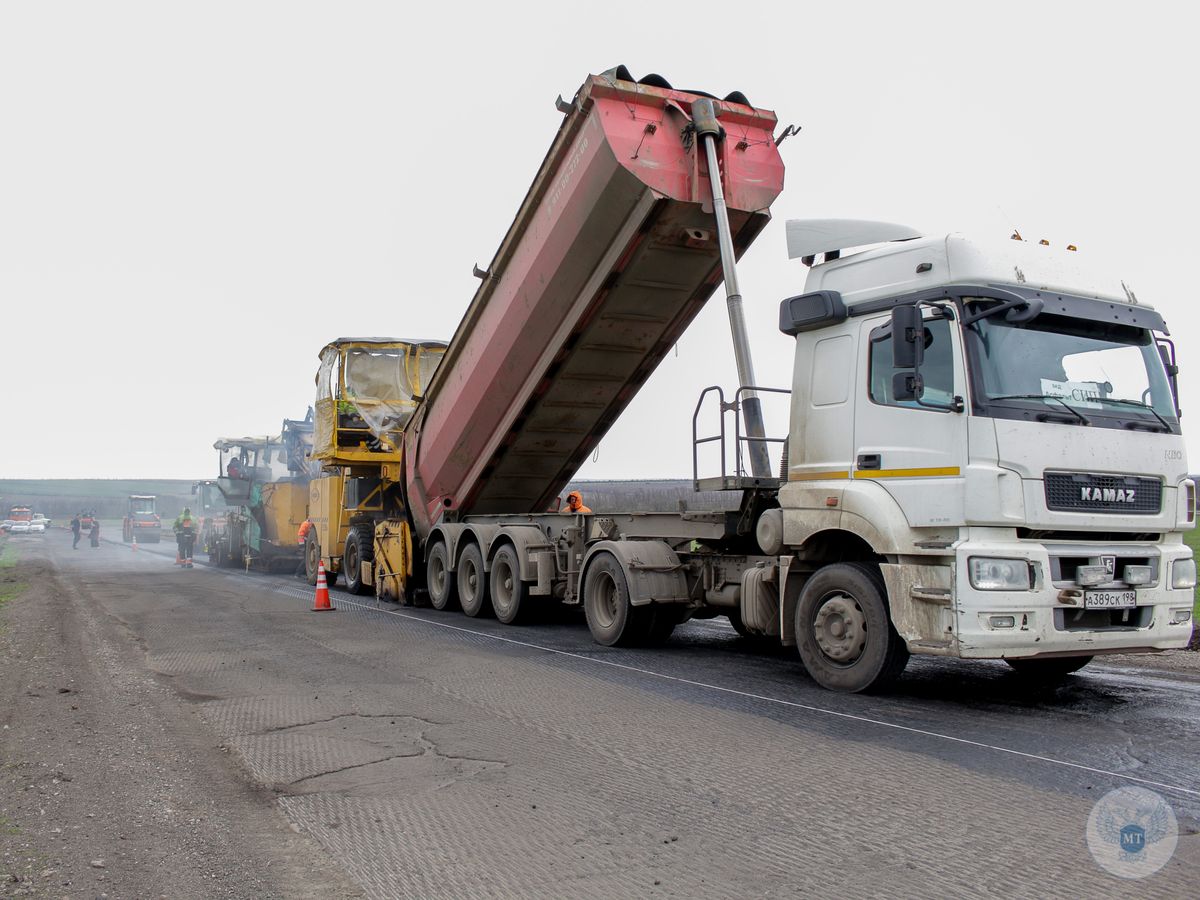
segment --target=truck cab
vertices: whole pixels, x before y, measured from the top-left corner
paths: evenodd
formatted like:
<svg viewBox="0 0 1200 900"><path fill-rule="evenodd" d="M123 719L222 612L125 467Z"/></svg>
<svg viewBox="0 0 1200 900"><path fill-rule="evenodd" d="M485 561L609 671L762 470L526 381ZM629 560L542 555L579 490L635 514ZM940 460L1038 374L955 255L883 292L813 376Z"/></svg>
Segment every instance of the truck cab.
<svg viewBox="0 0 1200 900"><path fill-rule="evenodd" d="M1164 319L1118 280L1105 280L1082 266L1076 249L1016 240L987 244L956 235L921 237L901 226L836 221L789 223L789 252L812 266L804 293L782 302L779 327L796 340L788 459L767 541L774 552L796 551L797 567L813 578L831 563L848 560L878 568L897 653L867 666L872 618L850 586L826 585L824 597L800 596L795 612L795 636L809 671L829 686L859 690L908 653L1003 659L1025 671L1073 671L1098 654L1183 648L1190 638L1196 568L1182 533L1195 525L1195 485L1189 477L1176 393L1174 350Z"/></svg>

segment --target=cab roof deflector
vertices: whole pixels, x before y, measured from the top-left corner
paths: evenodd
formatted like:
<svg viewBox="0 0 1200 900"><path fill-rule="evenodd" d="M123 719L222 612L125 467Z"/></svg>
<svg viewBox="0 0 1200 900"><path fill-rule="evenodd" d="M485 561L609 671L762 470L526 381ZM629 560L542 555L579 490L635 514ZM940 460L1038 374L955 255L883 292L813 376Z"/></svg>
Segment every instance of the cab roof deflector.
<svg viewBox="0 0 1200 900"><path fill-rule="evenodd" d="M920 232L908 226L898 224L865 220L843 219L814 219L810 220L788 220L785 225L789 259L813 256L871 244L909 240L922 237Z"/></svg>

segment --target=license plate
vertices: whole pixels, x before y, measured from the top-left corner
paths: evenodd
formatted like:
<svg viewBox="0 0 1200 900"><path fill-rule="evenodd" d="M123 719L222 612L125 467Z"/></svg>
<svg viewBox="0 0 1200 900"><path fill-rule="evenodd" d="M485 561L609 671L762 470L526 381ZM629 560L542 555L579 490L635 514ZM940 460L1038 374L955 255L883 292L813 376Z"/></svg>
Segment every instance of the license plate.
<svg viewBox="0 0 1200 900"><path fill-rule="evenodd" d="M1131 608L1136 606L1136 590L1118 591L1090 590L1084 592L1084 607L1091 609L1106 609Z"/></svg>

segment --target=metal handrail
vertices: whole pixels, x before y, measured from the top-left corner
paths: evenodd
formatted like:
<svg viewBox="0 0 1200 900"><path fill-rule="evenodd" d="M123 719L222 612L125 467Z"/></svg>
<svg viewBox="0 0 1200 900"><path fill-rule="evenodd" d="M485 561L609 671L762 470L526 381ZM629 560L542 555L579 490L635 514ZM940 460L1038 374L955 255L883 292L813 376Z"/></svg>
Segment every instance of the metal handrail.
<svg viewBox="0 0 1200 900"><path fill-rule="evenodd" d="M721 473L723 478L725 473L726 463L725 436L725 416L726 406L723 389L719 386L709 386L702 391L694 411L692 423L693 453L693 484L697 484L699 479L698 468L698 451L700 443L706 443L718 440L720 444ZM717 391L721 412L719 417L720 425L720 431L718 435L702 438L697 437L698 418L706 396L713 391Z"/></svg>
<svg viewBox="0 0 1200 900"><path fill-rule="evenodd" d="M720 477L725 480L727 473L727 462L726 439L728 435L726 424L726 413L733 411L735 418L734 438L735 444L734 460L736 477L740 478L746 476L743 458L743 443L763 445L773 443L782 444L786 442L787 437L760 437L742 433L742 406L747 394L753 396L759 393L791 394L791 389L743 385L736 390L732 403L726 401L723 389L719 386L710 386L703 390L694 410L692 424L693 454L693 482L696 486L700 481L698 457L700 445L716 441L720 442ZM698 430L698 420L707 396L714 392L718 395L720 413L719 418L720 426L718 434L701 437Z"/></svg>
<svg viewBox="0 0 1200 900"><path fill-rule="evenodd" d="M786 436L782 438L777 438L762 436L743 435L741 431L741 411L743 404L742 400L744 394L756 395L761 392L791 395L791 389L743 385L739 387L735 394L733 409L735 416L735 456L736 476L741 478L745 473L742 461L742 442L763 444L774 443L782 444L787 440Z"/></svg>

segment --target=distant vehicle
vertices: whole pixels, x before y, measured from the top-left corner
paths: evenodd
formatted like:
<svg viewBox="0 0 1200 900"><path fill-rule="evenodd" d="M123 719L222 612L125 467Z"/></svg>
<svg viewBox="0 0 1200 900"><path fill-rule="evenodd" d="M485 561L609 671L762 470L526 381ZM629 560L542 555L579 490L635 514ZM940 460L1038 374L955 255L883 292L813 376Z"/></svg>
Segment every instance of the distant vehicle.
<svg viewBox="0 0 1200 900"><path fill-rule="evenodd" d="M79 516L82 530L89 530L96 520L96 514L94 510L88 510L84 511L80 511Z"/></svg>
<svg viewBox="0 0 1200 900"><path fill-rule="evenodd" d="M44 527L49 528L51 524L51 520L42 514L38 513L33 516L32 523L41 523Z"/></svg>
<svg viewBox="0 0 1200 900"><path fill-rule="evenodd" d="M27 533L44 533L46 530L46 526L44 520L35 520L27 525Z"/></svg>
<svg viewBox="0 0 1200 900"><path fill-rule="evenodd" d="M157 543L161 541L162 526L160 517L156 512L156 495L128 495L128 511L123 520L122 527L122 540L128 544L138 537L141 543Z"/></svg>
<svg viewBox="0 0 1200 900"><path fill-rule="evenodd" d="M27 534L32 526L30 521L23 521L19 520L14 522L10 527L9 530L11 534Z"/></svg>
<svg viewBox="0 0 1200 900"><path fill-rule="evenodd" d="M10 508L9 515L9 519L16 521L23 521L28 522L32 520L34 516L32 508L27 506L19 505Z"/></svg>
<svg viewBox="0 0 1200 900"><path fill-rule="evenodd" d="M6 532L10 530L13 524L15 524L14 520L10 519L5 519L0 525L0 531Z"/></svg>

